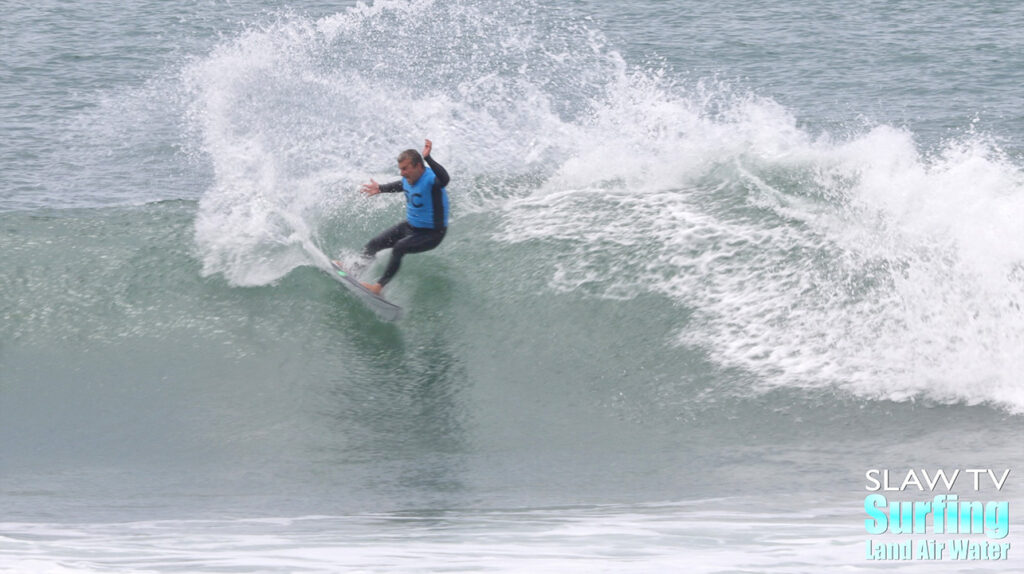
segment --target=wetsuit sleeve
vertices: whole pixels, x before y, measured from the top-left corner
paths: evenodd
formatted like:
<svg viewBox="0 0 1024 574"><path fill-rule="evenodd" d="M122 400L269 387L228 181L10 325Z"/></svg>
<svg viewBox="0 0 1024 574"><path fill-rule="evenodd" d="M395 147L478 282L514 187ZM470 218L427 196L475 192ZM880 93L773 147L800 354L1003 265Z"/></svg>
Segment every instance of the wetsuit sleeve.
<svg viewBox="0 0 1024 574"><path fill-rule="evenodd" d="M391 193L402 192L403 188L402 181L400 180L393 182L379 185L380 193Z"/></svg>
<svg viewBox="0 0 1024 574"><path fill-rule="evenodd" d="M431 198L433 209L433 228L439 230L445 228L445 218L443 198L443 190L450 180L450 176L444 168L428 155L425 160L435 175L435 179L431 191Z"/></svg>
<svg viewBox="0 0 1024 574"><path fill-rule="evenodd" d="M446 187L450 181L450 177L446 170L429 155L424 158L426 162L435 174L436 177L435 182L435 187Z"/></svg>

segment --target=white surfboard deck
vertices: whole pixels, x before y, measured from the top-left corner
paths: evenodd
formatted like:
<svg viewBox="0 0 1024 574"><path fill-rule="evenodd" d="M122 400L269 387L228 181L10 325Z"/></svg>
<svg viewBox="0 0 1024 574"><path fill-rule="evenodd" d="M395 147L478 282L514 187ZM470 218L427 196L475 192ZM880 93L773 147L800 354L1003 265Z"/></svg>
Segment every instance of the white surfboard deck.
<svg viewBox="0 0 1024 574"><path fill-rule="evenodd" d="M403 311L401 307L372 292L365 287L353 276L344 269L338 261L331 260L333 271L330 275L350 291L365 305L384 321L392 322L401 318Z"/></svg>

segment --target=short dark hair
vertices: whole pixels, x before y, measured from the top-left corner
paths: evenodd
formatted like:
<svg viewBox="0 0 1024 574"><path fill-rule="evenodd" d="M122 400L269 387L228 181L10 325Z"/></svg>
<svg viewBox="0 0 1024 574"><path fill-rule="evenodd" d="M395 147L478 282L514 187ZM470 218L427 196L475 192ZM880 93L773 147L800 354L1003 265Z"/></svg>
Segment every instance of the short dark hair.
<svg viewBox="0 0 1024 574"><path fill-rule="evenodd" d="M411 149L407 149L399 154L397 160L399 164L405 160L411 160L413 166L418 166L423 164L423 159L418 151Z"/></svg>

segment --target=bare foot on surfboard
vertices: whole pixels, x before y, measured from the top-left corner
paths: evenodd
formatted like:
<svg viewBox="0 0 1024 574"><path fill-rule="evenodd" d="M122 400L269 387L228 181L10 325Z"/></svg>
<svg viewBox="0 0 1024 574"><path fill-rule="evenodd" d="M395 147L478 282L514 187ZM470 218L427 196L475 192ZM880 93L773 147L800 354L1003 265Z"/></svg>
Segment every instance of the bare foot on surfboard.
<svg viewBox="0 0 1024 574"><path fill-rule="evenodd" d="M368 290L376 295L380 296L382 291L382 286L378 283L372 283L374 284L363 282L362 285Z"/></svg>

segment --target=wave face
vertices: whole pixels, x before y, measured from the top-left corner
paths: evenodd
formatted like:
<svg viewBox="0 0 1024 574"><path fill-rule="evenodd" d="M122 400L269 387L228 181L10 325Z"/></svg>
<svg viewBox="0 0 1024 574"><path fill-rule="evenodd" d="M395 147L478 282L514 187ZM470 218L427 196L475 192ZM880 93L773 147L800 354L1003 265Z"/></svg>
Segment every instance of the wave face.
<svg viewBox="0 0 1024 574"><path fill-rule="evenodd" d="M987 135L968 129L925 150L909 129L880 124L811 129L780 103L718 81L682 81L669 65L632 65L592 26L529 2L504 2L500 11L470 3L384 1L319 18L287 13L226 41L188 65L182 74L195 153L213 163L213 182L200 198L194 239L205 275L221 275L236 286L273 284L298 267L324 263L324 251L354 249L400 214L396 204L358 198L359 182L395 178L395 152L433 138L437 157L453 172L454 235L479 244L510 273L537 272L547 290L587 299L629 300L648 295L662 297L676 346L699 349L718 365L754 375L746 393L775 388L837 388L864 398L998 405L1015 413L1024 409L1024 390L1016 376L1024 366L1024 233L1024 178L1018 163ZM484 261L465 259L454 246L448 253L468 275L495 272ZM502 255L528 252L528 262Z"/></svg>

